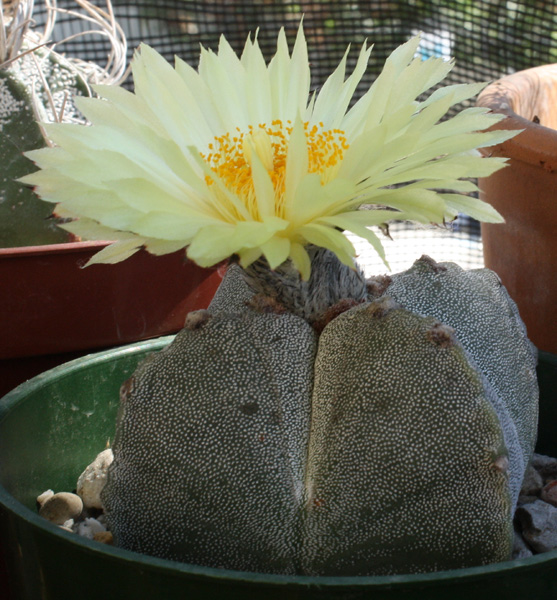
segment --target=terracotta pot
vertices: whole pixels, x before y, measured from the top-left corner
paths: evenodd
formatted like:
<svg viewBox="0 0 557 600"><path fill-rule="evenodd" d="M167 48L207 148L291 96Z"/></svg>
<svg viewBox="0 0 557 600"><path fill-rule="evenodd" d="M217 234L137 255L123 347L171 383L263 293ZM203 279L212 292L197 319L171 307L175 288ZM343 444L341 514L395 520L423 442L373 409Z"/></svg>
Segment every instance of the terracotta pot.
<svg viewBox="0 0 557 600"><path fill-rule="evenodd" d="M521 315L527 326L529 337L542 350L557 354L557 63L522 71L503 78L487 87L478 98L477 104L508 116L496 126L500 129L520 129L524 131L503 144L485 150L489 155L509 158L509 166L488 178L480 179L481 198L493 205L505 218L505 225L481 224L486 266L496 271L518 305Z"/></svg>
<svg viewBox="0 0 557 600"><path fill-rule="evenodd" d="M85 269L81 268L93 254L106 246L109 242L73 242L46 246L0 249L0 329L2 340L0 347L0 396L31 376L93 350L119 345L176 332L183 326L185 316L189 311L206 307L222 279L215 269L203 269L184 259L183 251L156 258L142 250L124 262L113 265L93 265Z"/></svg>

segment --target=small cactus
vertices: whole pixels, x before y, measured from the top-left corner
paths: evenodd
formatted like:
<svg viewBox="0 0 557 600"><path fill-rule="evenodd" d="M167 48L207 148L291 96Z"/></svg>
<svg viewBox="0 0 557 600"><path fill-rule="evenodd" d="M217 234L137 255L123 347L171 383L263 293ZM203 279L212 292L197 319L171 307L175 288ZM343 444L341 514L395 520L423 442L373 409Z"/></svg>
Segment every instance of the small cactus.
<svg viewBox="0 0 557 600"><path fill-rule="evenodd" d="M0 104L2 108L0 115L0 159L4 166L0 183L0 247L11 247L68 242L69 234L58 227L53 219L49 219L53 209L48 203L38 198L32 189L16 180L33 171L35 166L23 153L46 145L34 108L34 94L35 66L29 54L12 64L4 70L0 70ZM47 84L60 101L64 94L87 94L87 85L83 79L67 62L52 52L47 53L43 48L34 51L34 56L40 60Z"/></svg>
<svg viewBox="0 0 557 600"><path fill-rule="evenodd" d="M53 122L86 122L74 104L74 96L89 96L93 93L89 85L101 76L101 67L67 58L45 45L45 38L29 28L32 15L33 3L28 0L17 0L5 8L0 1L0 25L4 33L0 37L0 161L2 165L2 174L0 180L0 247L13 247L59 243L69 241L70 235L56 225L56 220L51 218L52 206L39 198L31 188L17 180L35 170L32 161L23 154L50 144L43 125Z"/></svg>
<svg viewBox="0 0 557 600"><path fill-rule="evenodd" d="M233 264L208 311L190 316L185 328L167 349L145 362L125 385L113 450L115 455L103 501L116 542L126 548L175 560L248 571L316 575L377 575L428 571L484 564L509 558L512 545L512 520L518 492L533 446L537 413L534 348L527 342L515 308L495 276L486 270L469 272L422 257L408 272L393 276L378 298L360 296L365 283L356 272L336 262L334 269L320 268L335 261L328 252L313 252L312 281L302 284L292 275L287 285L301 285L300 294L284 293L284 270L276 274L255 265L259 285L254 285L249 274ZM487 335L471 342L480 329L496 330L499 350L492 348ZM320 298L303 317L308 297ZM261 294L261 284L269 291L276 285L275 298ZM344 281L361 281L347 292ZM318 314L333 314L324 325Z"/></svg>

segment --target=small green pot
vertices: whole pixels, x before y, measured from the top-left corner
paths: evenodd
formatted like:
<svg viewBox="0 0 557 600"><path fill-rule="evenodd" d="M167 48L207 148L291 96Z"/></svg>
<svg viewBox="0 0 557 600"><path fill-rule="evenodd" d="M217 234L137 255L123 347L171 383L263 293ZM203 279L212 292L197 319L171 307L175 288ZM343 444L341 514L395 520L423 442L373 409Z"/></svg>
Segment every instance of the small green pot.
<svg viewBox="0 0 557 600"><path fill-rule="evenodd" d="M305 599L340 598L382 600L399 598L427 600L557 598L557 550L531 558L480 567L421 575L373 577L299 577L245 573L214 569L162 560L94 542L62 530L39 517L35 508L36 497L45 490L72 491L79 473L112 438L119 399L118 388L146 354L162 349L172 338L166 337L84 357L55 368L19 386L0 401L0 537L6 550L8 582L14 599L95 600L114 597L133 600L160 598L165 600L186 599ZM539 452L557 456L555 389L557 385L557 357L542 352L539 373L542 390Z"/></svg>

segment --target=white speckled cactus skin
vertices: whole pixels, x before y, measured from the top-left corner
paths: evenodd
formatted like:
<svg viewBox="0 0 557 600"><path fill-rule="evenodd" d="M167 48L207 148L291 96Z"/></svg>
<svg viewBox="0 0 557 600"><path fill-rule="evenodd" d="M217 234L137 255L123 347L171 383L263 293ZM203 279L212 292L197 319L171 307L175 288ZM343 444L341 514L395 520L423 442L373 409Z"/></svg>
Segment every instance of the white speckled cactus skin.
<svg viewBox="0 0 557 600"><path fill-rule="evenodd" d="M422 317L400 308L387 297L355 308L333 320L323 331L316 360L308 466L306 474L307 498L307 571L314 574L375 575L422 572L504 560L511 552L512 530L511 501L508 490L507 459L500 425L492 405L494 391L474 368L450 330L431 317Z"/></svg>
<svg viewBox="0 0 557 600"><path fill-rule="evenodd" d="M299 441L308 437L312 371L318 337L307 323L293 315L263 315L245 312L240 315L216 317L201 316L201 320L188 324L170 347L142 365L123 390L119 428L113 450L117 466L111 472L104 502L120 545L141 552L183 561L252 571L295 572L293 533L303 493L302 486L306 449ZM126 516L128 507L141 507L135 514Z"/></svg>
<svg viewBox="0 0 557 600"><path fill-rule="evenodd" d="M427 259L420 259L408 271L395 275L385 292L406 308L418 313L432 316L455 329L460 342L473 359L477 367L495 391L493 405L498 414L504 430L506 444L510 455L511 493L514 507L518 497L523 474L533 453L537 435L538 395L536 372L537 352L527 337L525 326L520 318L517 307L495 273L487 268L465 271L453 263L436 264Z"/></svg>
<svg viewBox="0 0 557 600"><path fill-rule="evenodd" d="M0 247L10 247L59 243L69 241L68 233L57 227L55 221L51 219L52 205L38 198L32 189L17 180L34 170L33 162L24 156L23 152L44 147L45 141L33 109L35 103L50 120L54 119L45 91L39 83L39 77L31 55L26 54L5 69L0 69L0 162L2 169L0 176ZM74 118L78 113L71 96L88 94L86 81L61 55L39 47L32 54L40 62L42 75L48 84L56 110L61 111L62 105L67 118Z"/></svg>
<svg viewBox="0 0 557 600"><path fill-rule="evenodd" d="M508 559L512 543L512 520L516 497L534 441L537 416L537 386L534 373L535 351L526 339L516 309L492 274L471 275L424 258L406 273L369 283L369 299L361 273L337 265L330 269L330 254L315 252L313 273L328 265L298 293L295 279L279 272L280 286L272 276L261 286L245 283L246 274L234 264L208 310L190 314L185 328L167 349L147 360L124 386L114 445L114 460L103 496L107 517L117 545L153 555L207 566L272 573L326 575L376 575L430 571L484 564ZM246 275L266 278L259 264ZM498 337L496 350L490 342L490 328ZM437 313L421 297L430 296Z"/></svg>

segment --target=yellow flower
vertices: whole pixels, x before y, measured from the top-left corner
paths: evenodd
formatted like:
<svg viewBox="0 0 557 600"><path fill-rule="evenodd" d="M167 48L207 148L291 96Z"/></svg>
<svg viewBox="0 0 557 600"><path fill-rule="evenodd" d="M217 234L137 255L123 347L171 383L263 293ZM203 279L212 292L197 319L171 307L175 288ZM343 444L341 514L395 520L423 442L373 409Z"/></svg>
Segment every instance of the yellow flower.
<svg viewBox="0 0 557 600"><path fill-rule="evenodd" d="M133 61L134 93L110 86L96 86L99 98L76 98L76 103L92 125L53 124L46 131L56 146L27 153L42 170L24 178L43 199L58 204L57 214L75 219L63 227L84 238L117 240L93 258L93 262L118 262L143 246L156 255L187 248L187 256L202 266L211 266L236 253L244 267L263 255L274 269L289 258L306 279L311 268L305 246L311 243L331 250L346 264L351 264L356 250L341 231L349 231L368 240L383 257L381 242L369 228L398 218L424 223L448 221L462 211L480 220L495 222L502 220L493 208L466 194L478 189L468 178L488 175L503 166L501 159L480 157L476 149L503 141L516 132L481 132L501 118L481 108L469 108L441 122L450 107L477 94L484 84L468 84L440 87L424 101L415 100L448 75L453 63L433 58L423 61L415 56L420 38L413 38L392 53L374 84L350 109L349 104L367 65L371 49L364 44L353 72L345 78L346 55L318 93L310 94L310 71L305 37L301 26L291 55L283 31L279 33L276 56L267 65L256 40L248 40L240 58L222 37L217 53L202 48L198 72L177 57L174 69L149 46L142 45Z"/></svg>

